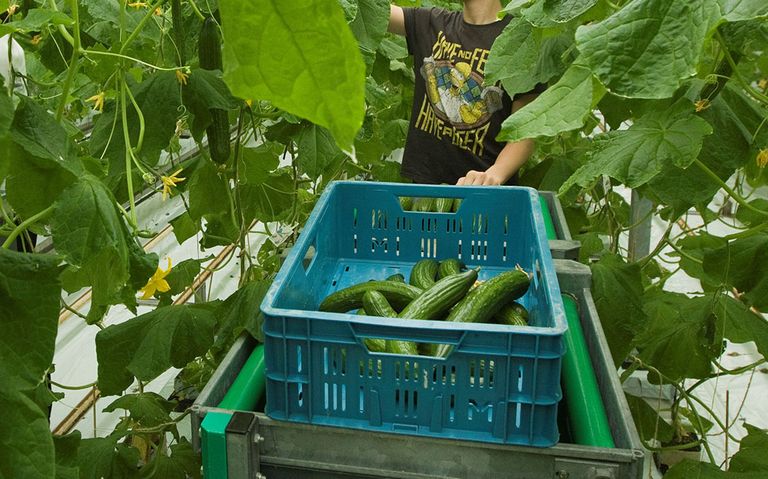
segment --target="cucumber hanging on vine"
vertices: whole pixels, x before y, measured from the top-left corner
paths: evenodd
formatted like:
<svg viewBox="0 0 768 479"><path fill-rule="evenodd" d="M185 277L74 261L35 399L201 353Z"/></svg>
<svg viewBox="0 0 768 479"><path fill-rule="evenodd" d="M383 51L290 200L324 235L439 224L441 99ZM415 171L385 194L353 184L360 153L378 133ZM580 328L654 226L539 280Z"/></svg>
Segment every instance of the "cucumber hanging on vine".
<svg viewBox="0 0 768 479"><path fill-rule="evenodd" d="M221 165L228 161L230 154L230 125L227 111L218 109L210 109L211 125L206 129L210 155L214 162ZM222 46L218 23L210 16L205 19L200 34L198 49L200 67L207 70L223 70Z"/></svg>
<svg viewBox="0 0 768 479"><path fill-rule="evenodd" d="M184 44L185 35L183 23L183 13L181 4L181 0L171 0L171 7L172 25L173 33L173 38L178 54L178 66L184 66L186 62L185 53L185 42Z"/></svg>

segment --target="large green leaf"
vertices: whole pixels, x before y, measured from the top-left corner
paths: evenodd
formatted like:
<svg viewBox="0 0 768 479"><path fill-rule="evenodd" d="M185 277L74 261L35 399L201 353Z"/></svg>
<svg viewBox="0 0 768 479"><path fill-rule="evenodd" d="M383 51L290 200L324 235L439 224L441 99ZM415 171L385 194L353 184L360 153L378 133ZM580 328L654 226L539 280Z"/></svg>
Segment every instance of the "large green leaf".
<svg viewBox="0 0 768 479"><path fill-rule="evenodd" d="M99 388L106 395L118 394L131 385L134 376L141 380L146 381L153 379L171 367L182 367L195 358L205 353L213 343L213 333L215 321L215 308L212 304L164 306L120 324L111 326L100 331L96 337L96 348L99 367Z"/></svg>
<svg viewBox="0 0 768 479"><path fill-rule="evenodd" d="M633 0L617 12L599 23L579 27L576 33L576 41L584 59L594 73L609 90L617 95L638 98L664 98L672 96L684 80L694 75L705 39L720 17L719 7L715 0Z"/></svg>
<svg viewBox="0 0 768 479"><path fill-rule="evenodd" d="M598 3L597 0L541 0L522 10L521 14L533 24L542 27L551 27L568 22L578 17L586 12Z"/></svg>
<svg viewBox="0 0 768 479"><path fill-rule="evenodd" d="M131 420L139 424L143 428L150 428L172 422L170 414L176 406L176 402L166 400L161 396L155 393L149 392L134 394L127 394L117 399L104 408L103 412L113 412L119 409L125 410L130 413Z"/></svg>
<svg viewBox="0 0 768 479"><path fill-rule="evenodd" d="M758 428L749 424L745 424L748 433L746 437L742 438L739 450L731 459L729 465L729 471L736 472L752 472L757 471L768 472L768 456L765 451L768 451L768 432Z"/></svg>
<svg viewBox="0 0 768 479"><path fill-rule="evenodd" d="M648 404L645 399L627 394L625 396L629 405L632 416L641 438L647 441L657 440L663 443L671 441L675 432L673 427L660 416L658 410L660 407L655 408Z"/></svg>
<svg viewBox="0 0 768 479"><path fill-rule="evenodd" d="M193 172L189 181L189 211L190 217L194 220L198 220L204 216L211 214L213 215L225 213L230 209L228 186L224 178L220 176L215 164L210 161L205 161Z"/></svg>
<svg viewBox="0 0 768 479"><path fill-rule="evenodd" d="M0 390L0 406L7 414L0 423L0 477L7 478L46 478L53 477L55 473L55 453L47 416L33 400L11 387L9 382L3 381L3 386ZM9 335L4 332L3 336Z"/></svg>
<svg viewBox="0 0 768 479"><path fill-rule="evenodd" d="M81 164L77 161L75 150L67 132L55 119L51 114L32 100L23 96L17 108L10 132L15 142L31 155L58 165L76 175L82 172Z"/></svg>
<svg viewBox="0 0 768 479"><path fill-rule="evenodd" d="M15 107L9 96L5 94L5 90L0 93L0 138L4 137L8 132L14 119L15 113Z"/></svg>
<svg viewBox="0 0 768 479"><path fill-rule="evenodd" d="M256 219L262 221L274 221L286 218L290 212L296 198L293 179L291 175L284 171L279 171L269 175L263 183L241 185L241 202L244 206L244 213L247 220Z"/></svg>
<svg viewBox="0 0 768 479"><path fill-rule="evenodd" d="M496 39L493 45L485 67L485 80L488 85L501 81L505 90L510 96L531 90L536 84L537 80L532 73L532 68L536 63L539 56L539 50L541 35L541 30L535 28L523 18L514 18Z"/></svg>
<svg viewBox="0 0 768 479"><path fill-rule="evenodd" d="M497 139L505 141L516 141L527 138L533 138L541 136L554 136L561 132L577 129L584 125L585 119L596 102L602 94L602 89L594 79L590 70L579 64L574 64L565 73L561 79L532 102L516 112L504 121Z"/></svg>
<svg viewBox="0 0 768 479"><path fill-rule="evenodd" d="M214 347L220 347L230 343L245 330L258 339L261 335L260 326L262 321L260 307L262 301L271 284L268 280L247 283L226 299L221 305L217 315L218 322Z"/></svg>
<svg viewBox="0 0 768 479"><path fill-rule="evenodd" d="M751 304L762 311L768 310L768 234L764 233L733 241L717 249L707 252L704 257L703 264L703 269L706 274L738 289Z"/></svg>
<svg viewBox="0 0 768 479"><path fill-rule="evenodd" d="M78 451L81 440L81 435L80 431L76 430L71 433L64 436L53 436L55 452L56 479L80 479L80 474L78 460Z"/></svg>
<svg viewBox="0 0 768 479"><path fill-rule="evenodd" d="M58 278L61 267L59 266L60 258L46 254L24 254L0 248L0 323L3 327L3 333L0 337L0 382L6 386L2 389L18 389L31 390L41 382L52 361L58 322L59 304L61 288Z"/></svg>
<svg viewBox="0 0 768 479"><path fill-rule="evenodd" d="M768 17L768 4L763 0L718 0L722 11L723 18L730 22L735 22Z"/></svg>
<svg viewBox="0 0 768 479"><path fill-rule="evenodd" d="M118 433L107 437L90 438L81 440L78 455L78 460L81 478L127 479L140 478L138 466L140 459L140 451L136 448L119 442L121 437Z"/></svg>
<svg viewBox="0 0 768 479"><path fill-rule="evenodd" d="M232 0L220 0L219 5L222 16L225 41L224 53L225 79L238 97L270 100L274 105L329 129L340 146L349 149L363 121L365 70L357 43L345 20L343 11L336 1L312 0L274 0L263 2Z"/></svg>
<svg viewBox="0 0 768 479"><path fill-rule="evenodd" d="M712 128L706 121L693 114L693 106L687 100L683 100L670 109L652 112L640 118L627 130L613 131L595 138L595 145L589 162L578 170L562 187L561 192L565 192L574 185L586 186L600 175L610 176L633 188L643 185L660 173L666 164L672 164L680 168L685 168L697 158L705 136L712 133Z"/></svg>
<svg viewBox="0 0 768 479"><path fill-rule="evenodd" d="M705 256L711 252L721 248L726 244L726 241L722 238L711 235L707 233L701 233L694 236L686 236L677 242L677 247L683 251L687 256L680 256L680 265L685 273L694 278L699 279L704 290L711 290L718 286L720 282L717 277L712 277L706 274L703 268L703 260Z"/></svg>
<svg viewBox="0 0 768 479"><path fill-rule="evenodd" d="M591 266L593 286L592 290L596 306L602 322L613 358L616 365L620 364L631 350L634 337L644 327L647 318L642 306L643 287L641 279L641 270L637 264L627 264L618 255L606 255L598 262Z"/></svg>
<svg viewBox="0 0 768 479"><path fill-rule="evenodd" d="M710 296L691 298L681 294L665 292L655 292L645 301L645 310L648 315L649 321L643 332L637 336L635 343L639 351L639 356L660 371L673 382L683 378L703 378L711 373L711 361L720 355L723 337L718 333L716 322L714 298ZM650 373L649 379L658 380Z"/></svg>
<svg viewBox="0 0 768 479"><path fill-rule="evenodd" d="M241 180L249 184L260 184L266 181L270 173L279 167L279 157L285 148L281 145L276 143L264 143L254 148L242 148L242 157L239 166L239 173Z"/></svg>
<svg viewBox="0 0 768 479"><path fill-rule="evenodd" d="M129 278L129 251L125 228L122 217L118 211L114 198L104 184L91 175L84 175L64 192L55 205L51 225L52 237L58 253L64 256L70 264L81 269L81 274L88 278L89 282L93 287L93 301L99 304L108 304Z"/></svg>
<svg viewBox="0 0 768 479"><path fill-rule="evenodd" d="M327 167L335 162L336 158L343 154L334 142L330 132L324 128L315 125L309 124L302 131L297 140L298 149L297 162L300 172L308 175L312 178L316 178L324 174Z"/></svg>
<svg viewBox="0 0 768 479"><path fill-rule="evenodd" d="M374 53L383 39L387 31L389 20L390 11L389 0L357 0L357 11L353 21L349 24L351 29L358 41L361 49L365 52L370 53Z"/></svg>
<svg viewBox="0 0 768 479"><path fill-rule="evenodd" d="M686 459L681 462L676 464L664 475L664 479L760 479L765 479L765 470L748 472L737 472L723 471L718 467L709 463Z"/></svg>
<svg viewBox="0 0 768 479"><path fill-rule="evenodd" d="M150 473L143 476L148 478L169 479L199 479L201 476L201 462L200 455L193 450L192 446L186 438L182 438L179 443L170 446L170 455L162 454L157 454L152 462L146 466Z"/></svg>
<svg viewBox="0 0 768 479"><path fill-rule="evenodd" d="M764 358L768 359L768 321L759 315L750 310L747 306L731 297L724 294L717 294L716 299L715 312L724 337L735 343L745 343L753 341L758 351Z"/></svg>

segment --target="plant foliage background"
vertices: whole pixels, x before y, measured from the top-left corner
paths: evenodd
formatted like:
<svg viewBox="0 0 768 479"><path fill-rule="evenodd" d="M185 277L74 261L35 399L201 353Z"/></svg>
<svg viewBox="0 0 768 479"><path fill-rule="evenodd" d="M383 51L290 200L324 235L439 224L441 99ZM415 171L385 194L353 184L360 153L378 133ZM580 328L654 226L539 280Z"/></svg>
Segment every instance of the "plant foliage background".
<svg viewBox="0 0 768 479"><path fill-rule="evenodd" d="M194 259L175 266L166 278L170 291L149 291L161 300L157 309L118 325L101 324L110 306L122 304L136 312L138 291L158 275L158 255L144 252L140 240L155 233L140 230L133 198L146 188L185 196L186 212L171 221L179 243L201 232L203 246L235 245L235 251L247 250L246 236L254 222L301 226L326 184L341 178L399 181L399 165L389 155L403 144L411 102L413 74L403 39L386 34L389 2L381 0L182 0L178 11L167 1L128 2L121 0L0 0L0 35L10 34L26 51L27 74L12 71L0 90L0 182L4 182L0 259L0 408L7 413L0 425L0 477L198 477L199 460L177 427L179 404L143 390L142 385L171 367L186 367L182 377L199 387L238 333L260 334L256 311L287 243L265 242L259 251L244 254L239 289L231 297L192 305L171 304L206 264ZM592 265L594 295L617 367L648 371L649 381L671 384L678 393L669 424L639 400L629 399L648 448L684 439L689 431L696 431L711 462L715 461L705 439L711 423L694 412L707 406L695 396L700 380L732 373L717 365L725 341L755 342L764 364L768 345L768 200L753 194L768 184L768 4L761 0L511 0L504 9L515 17L494 45L486 72L511 94L528 91L538 81L551 85L538 99L506 120L500 137L508 141L536 137L539 147L521 179L527 185L559 192L571 229L582 242L582 260ZM83 439L76 433L54 438L47 420L48 406L58 398L48 392L62 293L92 287L92 305L84 320L97 328L98 387L102 394L119 396L106 410L124 410L126 416L108 437ZM649 256L630 259L622 238L631 226L629 207L618 191L627 186L652 202L652 213L670 225ZM756 477L768 470L766 459L757 453L766 433L751 426L727 472L715 464L684 463L670 470L669 477ZM215 14L223 35L223 72L199 68L197 42L203 18ZM203 143L213 110L227 111L235 137L228 163L213 163ZM718 238L704 227L678 228L693 208L706 223L725 222L738 231ZM665 282L679 269L701 282L701 288L685 295L665 290ZM42 255L23 248L31 232L51 237L56 251ZM201 154L181 162L180 145L187 134L201 145ZM732 216L719 208L724 194L737 208ZM672 260L659 254L669 246L676 252Z"/></svg>

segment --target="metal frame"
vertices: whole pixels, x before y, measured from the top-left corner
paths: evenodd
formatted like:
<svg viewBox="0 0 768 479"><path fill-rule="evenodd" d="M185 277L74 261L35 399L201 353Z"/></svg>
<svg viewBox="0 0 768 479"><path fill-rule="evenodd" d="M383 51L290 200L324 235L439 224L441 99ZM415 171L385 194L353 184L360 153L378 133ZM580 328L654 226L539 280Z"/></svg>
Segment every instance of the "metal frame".
<svg viewBox="0 0 768 479"><path fill-rule="evenodd" d="M251 338L241 338L231 350L194 404L192 418L194 448L200 449L200 425L207 412L231 413L238 426L227 427L227 475L211 470L205 477L250 478L325 478L338 477L427 479L452 478L495 479L501 475L508 478L603 479L643 479L650 467L650 455L642 447L618 378L590 293L591 277L589 268L573 261L555 260L561 290L575 297L580 307L580 317L616 445L615 450L563 443L550 448L537 448L399 435L332 427L324 427L270 420L264 413L227 411L215 408L237 375L255 344Z"/></svg>

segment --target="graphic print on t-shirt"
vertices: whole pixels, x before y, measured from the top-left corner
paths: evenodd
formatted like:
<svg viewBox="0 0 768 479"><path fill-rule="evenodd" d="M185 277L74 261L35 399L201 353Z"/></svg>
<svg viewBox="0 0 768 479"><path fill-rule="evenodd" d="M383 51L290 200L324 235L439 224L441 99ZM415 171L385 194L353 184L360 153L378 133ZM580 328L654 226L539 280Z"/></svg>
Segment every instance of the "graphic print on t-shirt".
<svg viewBox="0 0 768 479"><path fill-rule="evenodd" d="M490 116L502 108L503 91L498 86L484 86L484 67L489 51L484 49L462 50L461 45L447 41L444 34L440 32L433 47L431 56L424 59L420 72L425 82L427 95L423 100L414 126L439 138L451 137L455 145L479 155L483 153L483 141L488 131Z"/></svg>

